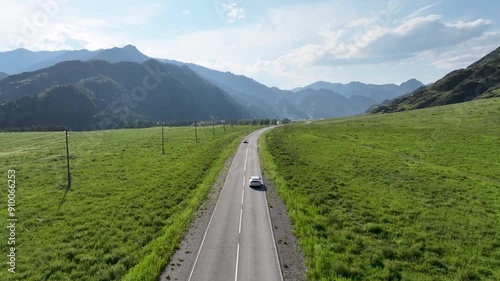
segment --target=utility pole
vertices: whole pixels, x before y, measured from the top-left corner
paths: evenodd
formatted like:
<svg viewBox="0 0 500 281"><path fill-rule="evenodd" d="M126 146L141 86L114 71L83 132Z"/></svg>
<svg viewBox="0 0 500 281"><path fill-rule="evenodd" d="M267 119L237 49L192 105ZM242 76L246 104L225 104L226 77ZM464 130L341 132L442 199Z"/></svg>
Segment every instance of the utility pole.
<svg viewBox="0 0 500 281"><path fill-rule="evenodd" d="M165 155L164 140L164 123L162 123L162 154Z"/></svg>
<svg viewBox="0 0 500 281"><path fill-rule="evenodd" d="M225 119L223 122L223 129L225 133L225 127L226 129L225 123Z"/></svg>
<svg viewBox="0 0 500 281"><path fill-rule="evenodd" d="M65 131L66 144L67 158L67 178L68 184L67 188L69 189L71 186L71 179L70 166L69 151L69 147L68 132L66 129Z"/></svg>
<svg viewBox="0 0 500 281"><path fill-rule="evenodd" d="M194 124L195 128L195 138L196 142L198 142L197 129L197 124L196 120Z"/></svg>
<svg viewBox="0 0 500 281"><path fill-rule="evenodd" d="M211 115L210 117L211 117L212 126L212 130L214 137L215 135L215 129L214 129L216 118L215 116Z"/></svg>

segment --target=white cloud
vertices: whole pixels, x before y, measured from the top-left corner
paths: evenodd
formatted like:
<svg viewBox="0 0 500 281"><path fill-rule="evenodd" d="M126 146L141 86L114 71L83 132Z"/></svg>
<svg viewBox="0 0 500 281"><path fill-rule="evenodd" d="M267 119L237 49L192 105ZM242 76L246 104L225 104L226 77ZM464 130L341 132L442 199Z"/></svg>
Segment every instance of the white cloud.
<svg viewBox="0 0 500 281"><path fill-rule="evenodd" d="M186 9L185 8L182 12L185 16L189 16L191 14L190 10Z"/></svg>
<svg viewBox="0 0 500 281"><path fill-rule="evenodd" d="M486 30L491 24L490 20L479 19L473 22L468 22L446 23L442 21L440 16L432 15L425 17L418 17L411 19L394 29L381 32L375 37L363 48L359 50L360 57L378 57L383 60L386 58L405 58L413 56L418 52L436 48L452 46L474 38L482 36Z"/></svg>
<svg viewBox="0 0 500 281"><path fill-rule="evenodd" d="M431 65L439 69L450 71L468 66L498 47L498 42L500 42L500 32L496 31L497 32L487 32L480 37L474 38L457 45L452 48L438 48L422 52L417 55L417 58L425 60L431 61Z"/></svg>
<svg viewBox="0 0 500 281"><path fill-rule="evenodd" d="M9 32L10 33L20 32L21 26L24 20L31 20L32 17L21 16L24 15L33 15L35 11L34 6L30 5L26 5L26 3L20 3L17 1L9 0L5 0L7 3L2 2L2 9L0 9L0 32L5 33Z"/></svg>
<svg viewBox="0 0 500 281"><path fill-rule="evenodd" d="M278 59L290 65L301 66L351 64L359 64L386 62L414 57L423 51L453 46L484 35L487 28L493 23L489 20L481 19L469 22L463 22L447 23L442 21L441 16L431 15L409 19L398 26L392 28L375 25L358 34L342 29L319 33L322 42L314 44L308 43L293 49Z"/></svg>
<svg viewBox="0 0 500 281"><path fill-rule="evenodd" d="M346 54L349 53L341 42L340 40L346 35L346 30L340 30L336 31L327 27L320 29L317 33L321 38L321 44L306 44L297 48L293 49L286 54L278 58L276 62L283 67L290 66L307 67L316 64L318 59L329 56L334 52L339 53L342 51Z"/></svg>
<svg viewBox="0 0 500 281"><path fill-rule="evenodd" d="M454 68L452 69L459 68L463 68L469 65L471 61L474 61L478 59L477 57L470 54L463 54L465 55L461 55L447 58L433 62L432 65L440 69L447 69Z"/></svg>
<svg viewBox="0 0 500 281"><path fill-rule="evenodd" d="M102 33L91 31L78 25L74 25L55 23L43 30L32 42L31 50L56 50L79 49L85 48L90 50L94 50L102 48L111 48L117 46L122 46L126 44L126 40L115 35L102 34Z"/></svg>
<svg viewBox="0 0 500 281"><path fill-rule="evenodd" d="M246 17L246 13L244 9L242 8L238 8L237 4L233 3L231 4L227 4L224 6L226 10L227 14L226 13L227 21L227 22L232 23L236 21L236 20L243 19Z"/></svg>
<svg viewBox="0 0 500 281"><path fill-rule="evenodd" d="M481 28L490 25L494 22L491 20L478 19L472 22L467 22L459 21L455 23L452 23L444 24L448 27L454 28L462 30L470 30L478 28Z"/></svg>
<svg viewBox="0 0 500 281"><path fill-rule="evenodd" d="M229 2L221 0L216 0L213 4L214 8L222 21L226 23L233 23L239 20L246 18L246 10L239 5L243 0L233 1Z"/></svg>
<svg viewBox="0 0 500 281"><path fill-rule="evenodd" d="M372 69L370 77L380 77L397 69L397 75L393 78L400 82L407 78L420 78L405 73L408 67L416 68L431 67L442 70L446 67L463 66L467 60L474 60L474 56L467 56L463 53L436 55L439 50L446 50L453 46L465 46L460 50L470 50L470 46L462 44L488 37L486 31L492 24L491 20L481 19L469 21L444 21L443 16L433 15L404 18L400 21L393 21L382 26L372 18L356 18L337 3L327 1L320 4L302 4L290 6L284 9L272 9L257 23L180 35L174 39L160 43L164 48L159 49L152 46L160 42L145 42L154 57L168 57L178 60L196 63L223 71L230 71L259 79L266 84L287 87L297 86L304 82L312 82L320 79L331 80L334 75L337 82L343 77L353 76L353 72L363 75L358 69L370 69L369 64L378 65ZM429 76L422 75L425 83L433 80ZM397 61L398 66L392 69L389 63ZM496 38L489 35L491 42ZM332 14L340 15L332 19ZM357 79L367 81L367 77ZM348 68L352 73L346 73Z"/></svg>
<svg viewBox="0 0 500 281"><path fill-rule="evenodd" d="M433 8L434 7L439 5L442 4L442 1L441 1L434 3L430 4L418 9L413 13L407 17L409 19L414 18L420 16L423 12Z"/></svg>
<svg viewBox="0 0 500 281"><path fill-rule="evenodd" d="M304 4L292 6L285 9L272 9L257 23L251 23L239 26L230 25L218 29L181 34L175 38L161 42L157 41L148 41L147 45L153 46L155 44L165 46L164 48L155 48L153 56L158 57L166 56L178 59L196 62L207 58L216 58L224 60L241 61L255 61L260 55L267 59L275 58L275 54L281 53L303 43L321 39L319 33L323 32L325 37L336 21L342 21L341 16L333 21L331 17L332 13L338 10L334 4L326 3L320 5ZM235 44L240 47L228 53L225 47ZM303 12L308 9L310 13Z"/></svg>
<svg viewBox="0 0 500 281"><path fill-rule="evenodd" d="M31 0L23 1L3 0L0 12L0 32L3 36L0 37L0 44L1 48L11 49L23 47L26 48L32 48L33 42L39 38L50 26L56 22L58 17L62 11L66 9L66 1L54 2L47 6L47 2Z"/></svg>

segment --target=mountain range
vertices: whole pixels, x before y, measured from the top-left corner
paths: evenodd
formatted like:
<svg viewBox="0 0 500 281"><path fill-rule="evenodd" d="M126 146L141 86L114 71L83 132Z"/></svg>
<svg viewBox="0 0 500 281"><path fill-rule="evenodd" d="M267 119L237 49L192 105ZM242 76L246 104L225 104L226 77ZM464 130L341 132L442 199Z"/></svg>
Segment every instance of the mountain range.
<svg viewBox="0 0 500 281"><path fill-rule="evenodd" d="M8 127L31 126L35 124L62 124L77 129L89 129L96 128L106 120L113 128L150 121L199 120L206 120L215 116L220 119L265 118L315 119L345 116L362 113L369 107L390 98L413 91L423 84L413 79L401 84L374 85L357 82L346 84L334 84L326 82L318 82L302 88L289 91L267 86L245 76L211 69L194 64L170 60L155 60L143 54L135 46L128 45L124 47L93 51L83 50L75 51L33 52L23 49L0 53L0 69L11 75L0 81L0 127ZM119 113L111 107L116 106L116 100L129 100L137 86L141 86L145 77L156 67L160 67L160 71L168 73L158 87L147 91L148 96L134 107L127 103ZM77 121L67 117L71 112L81 114L83 120ZM62 112L63 107L58 105L64 105L73 111ZM78 101L85 105L80 107L73 101Z"/></svg>
<svg viewBox="0 0 500 281"><path fill-rule="evenodd" d="M7 52L0 52L0 71L10 74L17 74L23 72L33 71L52 66L60 62L66 61L77 60L87 61L92 60L105 60L111 62L121 62L125 61L130 62L143 62L149 59L149 57L141 53L135 46L128 45L122 48L102 49L94 51L85 50L57 51L45 51L33 52L22 48Z"/></svg>
<svg viewBox="0 0 500 281"><path fill-rule="evenodd" d="M409 93L425 85L416 79L411 79L399 85L392 84L378 85L353 82L346 84L323 82L317 82L307 86L286 91L275 87L270 88L252 79L242 75L237 75L230 72L223 72L192 64L169 60L163 60L167 62L179 65L186 65L198 74L227 92L237 101L245 106L258 116L298 119L313 119L339 117L359 114L364 112L371 106L404 94Z"/></svg>
<svg viewBox="0 0 500 281"><path fill-rule="evenodd" d="M416 79L411 79L398 85L392 84L377 85L371 84L366 84L359 82L351 82L347 84L336 83L332 83L321 81L316 82L305 87L292 89L295 92L303 90L304 88L308 88L318 90L324 89L333 91L346 97L361 96L368 97L380 103L385 100L394 98L411 92L425 85Z"/></svg>
<svg viewBox="0 0 500 281"><path fill-rule="evenodd" d="M0 81L0 127L27 127L37 125L62 125L76 130L103 129L137 125L137 122L153 121L163 122L179 120L208 120L215 116L221 119L242 119L251 117L244 107L234 101L228 94L201 78L188 68L159 62L155 60L149 60L143 63L131 62L111 63L99 60L87 61L68 61L59 63L54 66L36 71L12 75Z"/></svg>
<svg viewBox="0 0 500 281"><path fill-rule="evenodd" d="M466 68L453 71L443 77L431 85L419 89L411 93L384 103L383 105L376 107L371 110L372 113L386 113L431 107L464 102L476 99L498 97L500 97L500 47Z"/></svg>

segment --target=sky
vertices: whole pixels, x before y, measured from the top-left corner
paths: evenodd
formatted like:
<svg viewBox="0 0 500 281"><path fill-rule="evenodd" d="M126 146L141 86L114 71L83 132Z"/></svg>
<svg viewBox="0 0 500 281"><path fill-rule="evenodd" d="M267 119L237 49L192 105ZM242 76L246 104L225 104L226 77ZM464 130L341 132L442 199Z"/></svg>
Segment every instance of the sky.
<svg viewBox="0 0 500 281"><path fill-rule="evenodd" d="M99 0L0 0L0 52L23 48L34 51L72 50L122 47L131 43L147 56L194 63L215 69L245 75L267 85L287 89L303 86L319 81L346 83L353 81L378 84L391 83L399 84L413 77L425 83L431 83L453 70L465 67L500 46L500 1L486 0L444 0L440 1L420 0L244 0Z"/></svg>

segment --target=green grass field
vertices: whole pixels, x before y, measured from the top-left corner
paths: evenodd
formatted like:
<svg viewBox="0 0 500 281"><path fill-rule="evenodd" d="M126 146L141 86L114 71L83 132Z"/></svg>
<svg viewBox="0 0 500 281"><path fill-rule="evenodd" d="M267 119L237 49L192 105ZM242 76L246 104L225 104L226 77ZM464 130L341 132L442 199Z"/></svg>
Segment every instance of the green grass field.
<svg viewBox="0 0 500 281"><path fill-rule="evenodd" d="M212 127L199 128L199 143L194 142L194 130L190 128L165 128L166 156L161 153L161 128L91 132L70 132L70 146L72 181L71 189L66 193L66 154L64 133L0 133L0 166L3 182L0 191L2 213L0 237L1 269L0 280L156 280L187 229L195 211L202 201L221 170L226 159L234 152L244 135L257 128L253 126L227 126L225 133L221 127L216 128L216 137L212 135ZM9 254L7 220L7 174L9 169L16 169L16 203L15 214L18 220L16 224L16 274L7 272L7 254Z"/></svg>
<svg viewBox="0 0 500 281"><path fill-rule="evenodd" d="M306 258L308 280L500 280L500 98L388 115L363 116L281 127L271 131L263 139L261 154L265 173L272 179L285 203Z"/></svg>

